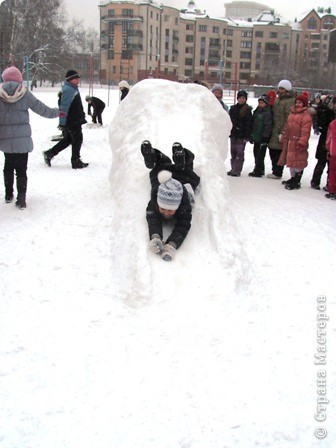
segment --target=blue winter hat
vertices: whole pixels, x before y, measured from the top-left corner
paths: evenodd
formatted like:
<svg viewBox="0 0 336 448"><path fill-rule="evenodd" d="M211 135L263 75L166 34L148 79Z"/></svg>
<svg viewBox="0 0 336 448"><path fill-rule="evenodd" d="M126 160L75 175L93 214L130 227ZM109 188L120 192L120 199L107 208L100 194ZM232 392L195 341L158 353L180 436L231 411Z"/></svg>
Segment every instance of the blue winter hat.
<svg viewBox="0 0 336 448"><path fill-rule="evenodd" d="M162 170L158 175L158 178L160 185L158 189L157 198L157 202L160 208L168 210L177 210L180 205L182 199L183 193L183 188L182 184L178 181L172 178L172 173L166 170Z"/></svg>

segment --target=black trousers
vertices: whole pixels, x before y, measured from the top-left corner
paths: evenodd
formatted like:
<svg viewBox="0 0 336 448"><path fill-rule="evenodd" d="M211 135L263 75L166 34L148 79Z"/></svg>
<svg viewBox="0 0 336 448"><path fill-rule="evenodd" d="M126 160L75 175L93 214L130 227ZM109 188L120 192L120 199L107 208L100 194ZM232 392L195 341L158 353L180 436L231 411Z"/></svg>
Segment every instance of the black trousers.
<svg viewBox="0 0 336 448"><path fill-rule="evenodd" d="M56 156L57 154L71 145L72 147L72 152L71 161L74 161L80 158L80 151L83 140L82 128L81 126L74 128L65 128L63 132L63 138L55 145L50 150L52 156Z"/></svg>
<svg viewBox="0 0 336 448"><path fill-rule="evenodd" d="M255 162L254 173L258 175L264 175L265 173L265 166L264 161L266 153L267 148L267 144L265 143L255 143L253 149L254 156Z"/></svg>
<svg viewBox="0 0 336 448"><path fill-rule="evenodd" d="M281 152L281 150L277 149L273 149L269 148L269 152L272 164L272 172L275 176L282 177L284 168L285 167L277 165Z"/></svg>
<svg viewBox="0 0 336 448"><path fill-rule="evenodd" d="M158 174L160 171L165 170L172 172L172 177L177 180L183 184L189 183L195 191L200 181L200 177L193 171L193 165L194 155L189 149L184 149L186 158L185 168L181 169L177 168L170 158L157 149L156 152L157 161L154 167L149 174L152 189L155 189L159 187Z"/></svg>
<svg viewBox="0 0 336 448"><path fill-rule="evenodd" d="M98 119L98 123L102 125L102 115L104 108L102 109L98 109L93 111L92 120L93 123L97 123L97 119Z"/></svg>
<svg viewBox="0 0 336 448"><path fill-rule="evenodd" d="M5 178L14 178L14 173L16 173L17 178L27 179L27 171L28 157L28 153L4 153L5 159L4 170L3 170Z"/></svg>
<svg viewBox="0 0 336 448"><path fill-rule="evenodd" d="M327 163L327 159L318 159L315 167L311 181L313 183L319 186L320 184L322 175L325 168L328 162Z"/></svg>

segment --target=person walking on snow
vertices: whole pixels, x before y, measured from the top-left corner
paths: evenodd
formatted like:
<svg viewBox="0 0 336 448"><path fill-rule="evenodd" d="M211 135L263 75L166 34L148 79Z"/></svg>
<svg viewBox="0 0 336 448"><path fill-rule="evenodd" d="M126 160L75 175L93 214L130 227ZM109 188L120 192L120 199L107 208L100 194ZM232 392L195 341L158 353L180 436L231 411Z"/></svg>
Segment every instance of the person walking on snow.
<svg viewBox="0 0 336 448"><path fill-rule="evenodd" d="M292 83L288 80L281 80L278 85L278 90L277 97L274 102L272 110L272 117L273 121L272 128L272 134L268 145L270 158L272 163L272 173L268 174L266 178L275 179L281 179L283 174L283 166L279 166L278 162L282 147L281 140L282 136L282 132L292 107L294 104L294 93L292 89Z"/></svg>
<svg viewBox="0 0 336 448"><path fill-rule="evenodd" d="M2 77L3 82L0 86L0 150L4 152L5 160L4 169L5 199L6 203L12 202L14 198L14 174L16 174L17 198L15 205L20 209L26 208L27 174L28 155L33 149L32 133L29 121L29 109L41 116L47 118L55 118L59 116L59 108L50 108L38 99L22 84L23 80L21 72L16 67L12 66L3 70Z"/></svg>
<svg viewBox="0 0 336 448"><path fill-rule="evenodd" d="M312 124L312 116L308 109L308 99L304 94L297 97L286 122L282 135L282 150L278 161L279 165L283 166L285 165L290 168L291 178L283 183L288 190L298 189L302 188L300 183L304 168L308 166L308 144L310 136Z"/></svg>
<svg viewBox="0 0 336 448"><path fill-rule="evenodd" d="M100 125L103 125L102 120L102 113L104 110L106 105L105 104L102 100L96 97L87 95L85 99L88 103L88 115L93 117L92 118L92 123L97 123L97 119ZM93 110L93 112L91 112L91 111L91 106Z"/></svg>
<svg viewBox="0 0 336 448"><path fill-rule="evenodd" d="M226 173L229 175L235 177L240 177L244 162L244 155L246 143L251 140L252 126L252 108L247 103L248 94L244 89L237 92L237 103L230 108L229 113L231 119L232 127L230 137L231 165L231 170Z"/></svg>
<svg viewBox="0 0 336 448"><path fill-rule="evenodd" d="M82 125L86 123L85 115L80 95L78 90L78 86L80 79L78 72L74 70L69 70L66 74L65 81L62 87L60 102L60 112L59 127L63 133L63 138L53 147L43 153L45 162L50 168L51 164L51 161L58 153L62 151L70 145L72 146L71 164L73 169L80 169L88 167L89 164L82 161L80 157L80 152L83 140Z"/></svg>
<svg viewBox="0 0 336 448"><path fill-rule="evenodd" d="M177 249L180 247L187 235L191 226L192 212L192 204L194 201L194 193L200 182L200 178L193 170L193 166L194 154L177 142L173 144L172 151L173 164L169 157L153 147L149 141L146 140L141 143L141 150L146 167L152 170L149 174L151 185L151 197L146 210L146 219L148 224L149 236L150 239L149 248L153 253L160 255L163 260L170 261L174 258ZM163 237L163 222L174 220L174 226L172 232L164 242Z"/></svg>

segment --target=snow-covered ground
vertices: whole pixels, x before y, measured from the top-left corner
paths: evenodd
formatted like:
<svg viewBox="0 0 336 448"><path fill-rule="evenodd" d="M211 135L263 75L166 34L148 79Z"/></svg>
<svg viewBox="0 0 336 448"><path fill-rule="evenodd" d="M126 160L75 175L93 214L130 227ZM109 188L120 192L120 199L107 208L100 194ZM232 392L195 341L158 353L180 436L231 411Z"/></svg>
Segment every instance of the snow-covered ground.
<svg viewBox="0 0 336 448"><path fill-rule="evenodd" d="M21 212L12 204L0 203L1 275L0 329L0 448L317 448L336 447L335 424L336 363L335 310L336 297L335 254L336 203L309 187L318 136L311 135L309 167L305 170L300 191L288 191L277 181L247 177L253 166L252 145L247 145L245 166L241 178L227 177L229 120L215 98L203 87L148 79L133 87L128 97L119 106L118 91L111 91L103 129L85 125L82 159L91 165L85 170L71 170L69 148L57 156L49 169L43 162L42 151L51 147L50 136L57 133L57 120L47 120L31 113L35 150L29 157L27 209ZM195 167L203 182L196 200L191 231L171 264L148 252L145 210L149 196L148 172L140 154L140 141L147 139L170 156L172 142L179 141L196 154ZM57 103L57 89L37 89L33 93L52 107ZM326 364L315 364L318 347L327 348ZM318 389L318 370L326 373L326 390ZM107 102L108 90L96 88L93 93ZM328 436L319 439L313 433L322 434L325 427ZM316 331L326 330L326 342ZM327 399L326 410L316 409ZM88 90L83 86L81 92L83 100ZM329 320L325 321L319 312L327 313Z"/></svg>

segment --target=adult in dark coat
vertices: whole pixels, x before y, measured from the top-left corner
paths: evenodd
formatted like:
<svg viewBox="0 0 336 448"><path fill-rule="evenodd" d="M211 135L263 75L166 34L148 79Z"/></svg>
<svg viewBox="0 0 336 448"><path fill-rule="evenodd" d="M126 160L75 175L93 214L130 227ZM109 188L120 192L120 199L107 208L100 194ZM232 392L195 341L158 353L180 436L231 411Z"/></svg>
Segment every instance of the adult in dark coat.
<svg viewBox="0 0 336 448"><path fill-rule="evenodd" d="M60 114L59 127L63 133L63 138L53 147L43 153L45 162L50 168L51 164L51 160L60 152L70 145L72 146L71 164L73 169L79 169L86 168L89 164L82 161L80 157L80 152L83 140L82 130L81 126L86 123L85 115L80 95L78 90L78 86L80 79L78 72L74 70L69 70L66 74L65 81L62 87L60 102Z"/></svg>
<svg viewBox="0 0 336 448"><path fill-rule="evenodd" d="M320 190L320 184L322 175L325 168L327 164L327 154L326 141L328 128L331 121L335 118L335 114L333 100L334 96L322 96L321 101L316 108L316 116L317 128L320 135L318 143L316 150L315 157L317 161L313 174L311 181L311 188L318 190Z"/></svg>
<svg viewBox="0 0 336 448"><path fill-rule="evenodd" d="M33 149L32 131L29 121L29 109L43 117L48 118L55 118L59 116L59 110L56 108L50 108L40 101L28 90L22 84L23 80L21 72L16 67L12 66L5 69L2 74L3 82L0 86L0 150L4 152L5 160L4 168L5 200L8 204L14 200L14 174L16 174L17 197L16 206L20 209L26 208L27 174L28 155Z"/></svg>
<svg viewBox="0 0 336 448"><path fill-rule="evenodd" d="M144 141L141 146L141 151L144 157L146 166L151 169L150 175L151 187L151 197L146 210L146 217L148 225L150 243L149 247L152 252L160 255L166 261L172 260L176 251L181 245L185 239L191 227L192 211L191 205L194 200L194 192L199 184L200 180L199 176L193 171L193 163L194 157L193 153L185 148L178 142L173 145L173 164L171 159L152 146L149 141ZM163 241L163 225L166 220L174 220L174 225L172 231L166 240L167 241Z"/></svg>
<svg viewBox="0 0 336 448"><path fill-rule="evenodd" d="M92 96L86 96L85 98L88 103L88 115L93 117L92 118L92 123L97 123L97 119L100 125L102 125L102 113L105 108L105 103L100 99L96 97ZM91 111L91 107L92 109L94 111Z"/></svg>
<svg viewBox="0 0 336 448"><path fill-rule="evenodd" d="M231 166L231 170L226 174L236 177L240 176L244 162L244 155L246 143L251 140L252 126L252 108L247 103L248 94L244 89L237 92L237 103L230 108L229 113L232 123L232 127L230 137Z"/></svg>

